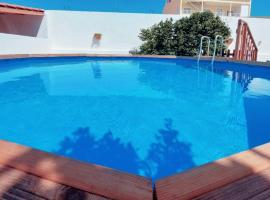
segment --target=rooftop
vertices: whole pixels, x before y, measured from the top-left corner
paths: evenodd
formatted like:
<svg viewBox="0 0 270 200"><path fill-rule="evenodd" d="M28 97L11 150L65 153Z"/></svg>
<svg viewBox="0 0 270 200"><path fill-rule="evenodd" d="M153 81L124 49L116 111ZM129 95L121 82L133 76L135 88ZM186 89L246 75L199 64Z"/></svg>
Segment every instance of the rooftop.
<svg viewBox="0 0 270 200"><path fill-rule="evenodd" d="M0 3L0 14L13 14L30 15L44 15L44 10L40 9L27 7L21 6L10 4L4 3Z"/></svg>

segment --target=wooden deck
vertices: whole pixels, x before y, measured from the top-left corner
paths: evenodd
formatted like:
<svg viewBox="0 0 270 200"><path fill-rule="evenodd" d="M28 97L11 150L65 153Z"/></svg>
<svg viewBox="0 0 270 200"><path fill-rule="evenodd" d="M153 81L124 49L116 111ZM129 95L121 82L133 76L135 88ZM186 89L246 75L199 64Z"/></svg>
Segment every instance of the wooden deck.
<svg viewBox="0 0 270 200"><path fill-rule="evenodd" d="M208 193L216 190L216 194L220 194L224 187L231 184L240 180L246 183L246 177L250 177L257 176L256 181L260 179L265 182L270 182L268 176L264 177L261 173L266 172L270 167L270 143L269 143L253 149L210 163L186 172L182 173L160 180L156 182L156 192L159 200L172 200L176 199L187 200L196 198L205 195L213 195L213 193ZM230 187L241 192L245 192L241 184L235 184ZM221 197L219 198L209 198L212 199L224 199ZM260 185L256 186L260 188Z"/></svg>
<svg viewBox="0 0 270 200"><path fill-rule="evenodd" d="M31 174L42 178L42 180L49 180L53 182L79 189L100 196L102 196L113 199L130 200L148 200L152 199L152 181L140 176L129 174L97 165L85 163L41 151L6 141L0 141L0 164L3 166L16 169L27 174ZM0 179L4 180L9 178L9 170L0 170Z"/></svg>
<svg viewBox="0 0 270 200"><path fill-rule="evenodd" d="M109 200L111 199L97 195L93 194L77 189L57 183L17 170L13 168L7 167L0 165L0 199L11 200ZM261 172L247 177L210 192L193 199L196 200L242 200L246 199L255 200L265 200L270 199L270 168L269 168Z"/></svg>
<svg viewBox="0 0 270 200"><path fill-rule="evenodd" d="M0 141L0 199L11 200L70 200L107 200L111 199L118 200L150 200L155 196L154 200L188 200L192 199L199 200L240 200L248 199L255 200L270 199L270 143L258 147L208 164L183 173L179 174L160 180L156 182L156 192L153 196L151 181L139 176L132 175L96 165L83 163L54 155L27 147L5 141Z"/></svg>
<svg viewBox="0 0 270 200"><path fill-rule="evenodd" d="M250 200L269 200L270 198L270 168L267 169L260 172L239 180L235 182L210 192L202 195L194 199L197 200Z"/></svg>
<svg viewBox="0 0 270 200"><path fill-rule="evenodd" d="M108 200L110 199L97 195L93 194L77 189L47 180L21 171L13 168L7 167L0 165L0 199L9 200Z"/></svg>
<svg viewBox="0 0 270 200"><path fill-rule="evenodd" d="M97 195L68 186L44 179L21 171L13 168L7 167L0 165L0 199L9 200L109 200L111 199ZM267 169L262 171L262 172L251 175L232 183L220 188L204 194L196 198L191 199L198 200L247 200L245 199L254 200L266 200L270 199L270 168Z"/></svg>

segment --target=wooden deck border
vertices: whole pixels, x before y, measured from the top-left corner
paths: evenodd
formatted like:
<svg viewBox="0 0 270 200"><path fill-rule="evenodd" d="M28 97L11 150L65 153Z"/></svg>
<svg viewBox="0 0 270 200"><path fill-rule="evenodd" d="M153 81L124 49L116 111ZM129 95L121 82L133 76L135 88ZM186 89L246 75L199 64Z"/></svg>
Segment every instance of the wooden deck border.
<svg viewBox="0 0 270 200"><path fill-rule="evenodd" d="M27 147L6 141L0 140L0 164L14 168L40 177L49 180L85 191L112 199L127 200L152 200L152 184L150 180L143 177L120 172L112 169L96 165L84 163L48 153Z"/></svg>
<svg viewBox="0 0 270 200"><path fill-rule="evenodd" d="M192 199L199 196L203 194L219 188L243 178L248 176L262 171L270 167L270 143L266 144L258 147L247 151L236 154L231 156L202 166L186 172L182 173L160 180L156 182L156 193L159 200L176 200L174 199L185 200Z"/></svg>

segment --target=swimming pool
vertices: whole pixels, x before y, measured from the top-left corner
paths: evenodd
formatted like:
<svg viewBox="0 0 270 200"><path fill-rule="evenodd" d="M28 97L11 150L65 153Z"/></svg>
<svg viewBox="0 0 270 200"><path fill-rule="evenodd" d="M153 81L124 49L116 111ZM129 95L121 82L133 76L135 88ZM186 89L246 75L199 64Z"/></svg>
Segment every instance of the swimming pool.
<svg viewBox="0 0 270 200"><path fill-rule="evenodd" d="M196 61L180 59L126 58L40 58L5 60L0 61L0 139L6 140L82 161L98 164L131 173L157 179L201 165L265 143L270 141L270 70L265 67L260 67L222 62L217 62L213 68L209 62L202 62L198 66Z"/></svg>

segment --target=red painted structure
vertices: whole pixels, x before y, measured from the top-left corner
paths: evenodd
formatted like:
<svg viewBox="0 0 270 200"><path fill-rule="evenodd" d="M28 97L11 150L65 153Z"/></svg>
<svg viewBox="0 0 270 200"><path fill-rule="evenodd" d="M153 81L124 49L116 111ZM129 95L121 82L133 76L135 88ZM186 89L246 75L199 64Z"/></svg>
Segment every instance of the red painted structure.
<svg viewBox="0 0 270 200"><path fill-rule="evenodd" d="M257 61L258 49L255 41L248 25L246 22L240 19L238 22L237 35L236 46L235 50L234 57L235 60L250 61Z"/></svg>
<svg viewBox="0 0 270 200"><path fill-rule="evenodd" d="M0 2L0 14L12 14L29 15L36 15L43 16L44 14L44 10L40 9L33 8L21 6L9 4Z"/></svg>
<svg viewBox="0 0 270 200"><path fill-rule="evenodd" d="M15 5L3 3L0 2L0 33L11 34L20 35L24 36L37 37L39 32L40 28L45 12L44 10L40 9L33 8Z"/></svg>

